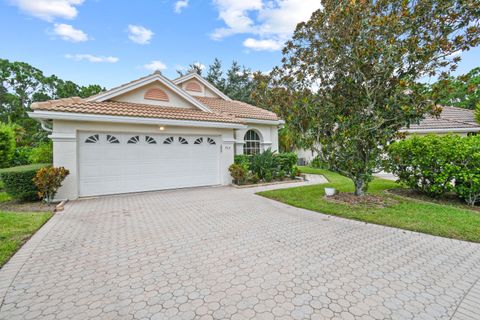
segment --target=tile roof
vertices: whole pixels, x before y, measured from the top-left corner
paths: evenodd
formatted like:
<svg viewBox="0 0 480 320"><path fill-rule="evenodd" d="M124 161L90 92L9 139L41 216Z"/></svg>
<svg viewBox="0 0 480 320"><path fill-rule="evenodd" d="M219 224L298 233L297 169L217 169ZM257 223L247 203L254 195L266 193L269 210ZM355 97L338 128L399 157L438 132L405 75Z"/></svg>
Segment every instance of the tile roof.
<svg viewBox="0 0 480 320"><path fill-rule="evenodd" d="M275 120L279 120L278 116L274 113L251 105L243 102L231 100L232 101L227 101L223 99L218 98L200 97L194 97L198 100L205 105L209 107L213 111L222 114L245 119Z"/></svg>
<svg viewBox="0 0 480 320"><path fill-rule="evenodd" d="M467 109L452 107L442 106L442 111L439 117L428 116L418 124L411 125L409 129L405 128L405 130L430 130L434 131L437 130L460 129L464 129L468 132L468 129L480 129L480 125L475 121L474 111Z"/></svg>
<svg viewBox="0 0 480 320"><path fill-rule="evenodd" d="M215 112L207 112L194 108L165 107L154 105L109 101L99 102L87 101L78 97L34 103L32 105L32 110L61 112L80 113L118 116L153 118L201 121L233 123L242 123L241 119Z"/></svg>

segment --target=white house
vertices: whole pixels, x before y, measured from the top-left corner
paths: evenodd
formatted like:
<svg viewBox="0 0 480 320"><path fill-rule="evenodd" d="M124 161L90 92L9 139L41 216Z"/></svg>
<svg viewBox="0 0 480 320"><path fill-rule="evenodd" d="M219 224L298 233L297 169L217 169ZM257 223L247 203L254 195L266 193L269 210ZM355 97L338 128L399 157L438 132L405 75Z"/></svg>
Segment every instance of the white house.
<svg viewBox="0 0 480 320"><path fill-rule="evenodd" d="M268 148L278 151L278 128L283 122L273 113L242 102L232 100L195 72L171 81L155 71L155 73L85 99L76 97L32 104L31 117L40 121L45 130L51 131L50 137L53 141L54 167L63 166L71 171L57 195L57 199L74 199L81 197L199 186L226 185L232 183L228 168L233 163L235 154L257 153Z"/></svg>

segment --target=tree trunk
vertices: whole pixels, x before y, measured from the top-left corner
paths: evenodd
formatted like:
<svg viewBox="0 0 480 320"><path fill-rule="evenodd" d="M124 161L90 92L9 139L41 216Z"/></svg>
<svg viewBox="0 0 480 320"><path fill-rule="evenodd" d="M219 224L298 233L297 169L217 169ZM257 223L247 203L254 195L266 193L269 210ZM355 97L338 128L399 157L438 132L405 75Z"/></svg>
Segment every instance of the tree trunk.
<svg viewBox="0 0 480 320"><path fill-rule="evenodd" d="M354 180L355 190L354 194L357 196L361 196L365 195L365 191L366 187L365 179L361 178L358 178Z"/></svg>

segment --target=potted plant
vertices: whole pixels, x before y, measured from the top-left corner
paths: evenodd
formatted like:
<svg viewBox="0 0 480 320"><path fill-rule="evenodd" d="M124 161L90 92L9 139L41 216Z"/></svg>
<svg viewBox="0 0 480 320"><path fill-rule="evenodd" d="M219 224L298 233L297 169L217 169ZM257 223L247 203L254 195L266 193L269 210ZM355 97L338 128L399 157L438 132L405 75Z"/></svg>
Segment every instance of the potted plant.
<svg viewBox="0 0 480 320"><path fill-rule="evenodd" d="M335 195L336 191L336 189L331 187L325 187L324 190L325 190L325 194L327 197Z"/></svg>

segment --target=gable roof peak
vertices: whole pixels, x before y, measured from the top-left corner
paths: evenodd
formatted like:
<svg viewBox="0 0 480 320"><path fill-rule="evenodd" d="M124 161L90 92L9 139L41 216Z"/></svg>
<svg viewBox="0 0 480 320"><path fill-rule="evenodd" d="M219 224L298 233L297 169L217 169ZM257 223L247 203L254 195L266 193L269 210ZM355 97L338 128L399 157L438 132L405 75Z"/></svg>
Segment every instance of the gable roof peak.
<svg viewBox="0 0 480 320"><path fill-rule="evenodd" d="M195 99L185 91L170 80L164 76L159 72L155 71L155 72L151 74L132 81L90 97L86 98L85 101L97 102L101 102L106 101L134 90L154 82L158 81L170 90L174 92L182 98L201 110L207 112L212 112L207 106Z"/></svg>
<svg viewBox="0 0 480 320"><path fill-rule="evenodd" d="M226 100L228 101L232 101L232 99L218 89L212 84L196 72L191 72L187 74L179 77L173 80L174 84L178 85L189 80L194 79L198 80L200 82L206 87L212 91L220 97L220 99Z"/></svg>

